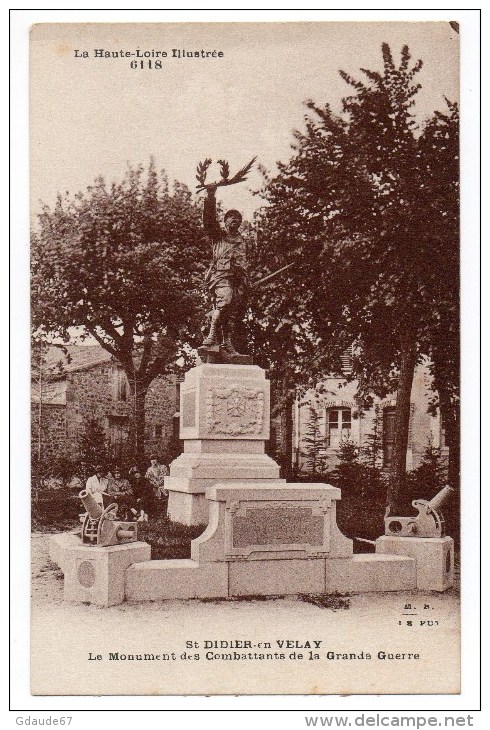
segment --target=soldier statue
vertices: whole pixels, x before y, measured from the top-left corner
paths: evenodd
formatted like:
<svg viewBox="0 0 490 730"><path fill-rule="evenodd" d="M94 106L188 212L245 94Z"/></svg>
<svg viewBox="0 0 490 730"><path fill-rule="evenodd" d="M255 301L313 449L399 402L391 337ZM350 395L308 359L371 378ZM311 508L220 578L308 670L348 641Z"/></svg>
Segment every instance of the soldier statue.
<svg viewBox="0 0 490 730"><path fill-rule="evenodd" d="M198 189L207 191L204 202L203 225L212 245L212 261L206 273L204 282L212 300L209 331L198 351L201 358L209 362L232 362L245 364L252 359L236 351L233 341L237 323L242 320L245 311L248 280L246 242L239 233L242 217L238 210L229 210L224 217L224 228L219 224L216 202L216 191L219 186L235 184L244 180L254 161L253 160L230 179L228 163L222 160L218 161L221 167L221 181L214 183L205 183L206 172L212 160L207 160L199 164L197 178L199 182Z"/></svg>
<svg viewBox="0 0 490 730"><path fill-rule="evenodd" d="M247 286L247 266L246 243L239 231L242 220L241 214L236 210L229 210L224 217L224 230L220 225L217 217L215 187L207 188L207 196L204 203L203 225L212 243L212 262L206 273L204 280L213 302L209 332L202 344L206 347L218 345L228 355L238 355L232 340L237 321L242 317L245 306Z"/></svg>

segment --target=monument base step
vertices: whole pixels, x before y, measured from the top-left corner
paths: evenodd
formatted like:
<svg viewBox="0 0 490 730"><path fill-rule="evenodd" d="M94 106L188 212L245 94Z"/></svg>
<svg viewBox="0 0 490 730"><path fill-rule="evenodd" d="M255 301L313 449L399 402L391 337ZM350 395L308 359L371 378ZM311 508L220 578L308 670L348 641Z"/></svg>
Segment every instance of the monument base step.
<svg viewBox="0 0 490 730"><path fill-rule="evenodd" d="M183 492L169 491L169 496L167 508L167 515L170 520L188 526L207 525L209 520L209 503L206 499L204 494L192 494Z"/></svg>
<svg viewBox="0 0 490 730"><path fill-rule="evenodd" d="M228 565L224 563L210 563L206 565L201 565L190 559L175 559L173 560L155 560L141 564L141 570L135 570L137 565L130 566L126 574L126 600L130 602L151 601L170 599L209 598L228 597Z"/></svg>
<svg viewBox="0 0 490 730"><path fill-rule="evenodd" d="M400 591L416 589L416 560L404 556L368 554L339 559L306 559L216 562L201 564L193 560L157 560L146 563L135 563L126 572L126 599L131 602L197 598L228 598L242 596L278 596L282 595Z"/></svg>
<svg viewBox="0 0 490 730"><path fill-rule="evenodd" d="M357 554L347 560L326 560L326 592L354 593L375 592L404 591L415 589L417 581L416 570L416 561L408 557L391 555Z"/></svg>

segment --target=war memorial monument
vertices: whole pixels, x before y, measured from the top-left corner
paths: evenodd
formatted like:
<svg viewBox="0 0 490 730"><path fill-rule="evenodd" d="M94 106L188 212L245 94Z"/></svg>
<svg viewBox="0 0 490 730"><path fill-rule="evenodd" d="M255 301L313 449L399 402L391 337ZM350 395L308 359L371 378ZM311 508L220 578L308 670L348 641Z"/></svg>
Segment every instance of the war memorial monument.
<svg viewBox="0 0 490 730"><path fill-rule="evenodd" d="M198 351L198 364L187 372L180 393L180 436L184 444L184 452L173 461L164 485L169 492L168 517L185 525L208 525L202 534L191 543L191 559L151 560L151 546L137 539L137 524L120 522L113 504L103 510L85 492L81 493L87 513L80 536L71 533L54 535L50 543L50 556L64 574L64 600L108 606L124 602L159 601L167 599L214 598L422 590L443 591L452 586L454 574L454 542L444 534L444 521L439 509L452 490L445 488L432 501L416 500L417 517L386 517L385 534L377 539L374 554L353 554L353 542L341 533L336 523L336 504L341 498L340 489L327 484L288 483L279 477L279 466L264 450L270 435L270 387L264 370L253 363L250 357L237 351L233 336L246 304L248 278L245 245L239 231L241 217L238 211L227 211L222 229L216 211L216 189L243 181L254 160L230 178L228 163L220 161L221 179L213 184L204 182L211 159L198 166L198 189L205 192L204 225L212 246L212 256L205 282L212 300L208 333Z"/></svg>

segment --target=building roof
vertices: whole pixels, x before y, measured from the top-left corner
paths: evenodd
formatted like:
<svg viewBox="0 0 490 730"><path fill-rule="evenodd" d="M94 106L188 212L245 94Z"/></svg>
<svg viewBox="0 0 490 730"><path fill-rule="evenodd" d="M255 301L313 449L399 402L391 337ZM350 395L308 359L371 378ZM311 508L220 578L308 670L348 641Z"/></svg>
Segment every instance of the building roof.
<svg viewBox="0 0 490 730"><path fill-rule="evenodd" d="M48 346L48 350L43 352L43 370L46 376L59 376L65 373L87 369L92 367L112 360L112 355L99 345L71 345L64 345L63 348L52 345Z"/></svg>

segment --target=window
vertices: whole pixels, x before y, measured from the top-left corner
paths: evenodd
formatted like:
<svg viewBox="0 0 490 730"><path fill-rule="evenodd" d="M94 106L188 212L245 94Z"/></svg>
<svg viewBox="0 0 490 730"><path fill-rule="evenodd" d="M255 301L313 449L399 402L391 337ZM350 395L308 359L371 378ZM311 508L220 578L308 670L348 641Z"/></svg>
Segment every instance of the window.
<svg viewBox="0 0 490 730"><path fill-rule="evenodd" d="M129 422L127 417L121 416L110 416L108 420L109 430L109 439L112 457L118 460L123 459L124 450L129 434Z"/></svg>
<svg viewBox="0 0 490 730"><path fill-rule="evenodd" d="M350 439L351 427L351 410L346 408L329 408L326 413L326 442L328 447L333 448L338 448L342 441Z"/></svg>
<svg viewBox="0 0 490 730"><path fill-rule="evenodd" d="M156 424L154 427L154 437L157 439L162 438L163 432L163 426L160 424Z"/></svg>
<svg viewBox="0 0 490 730"><path fill-rule="evenodd" d="M394 441L395 427L395 407L387 407L383 409L383 466L388 467L391 465Z"/></svg>

